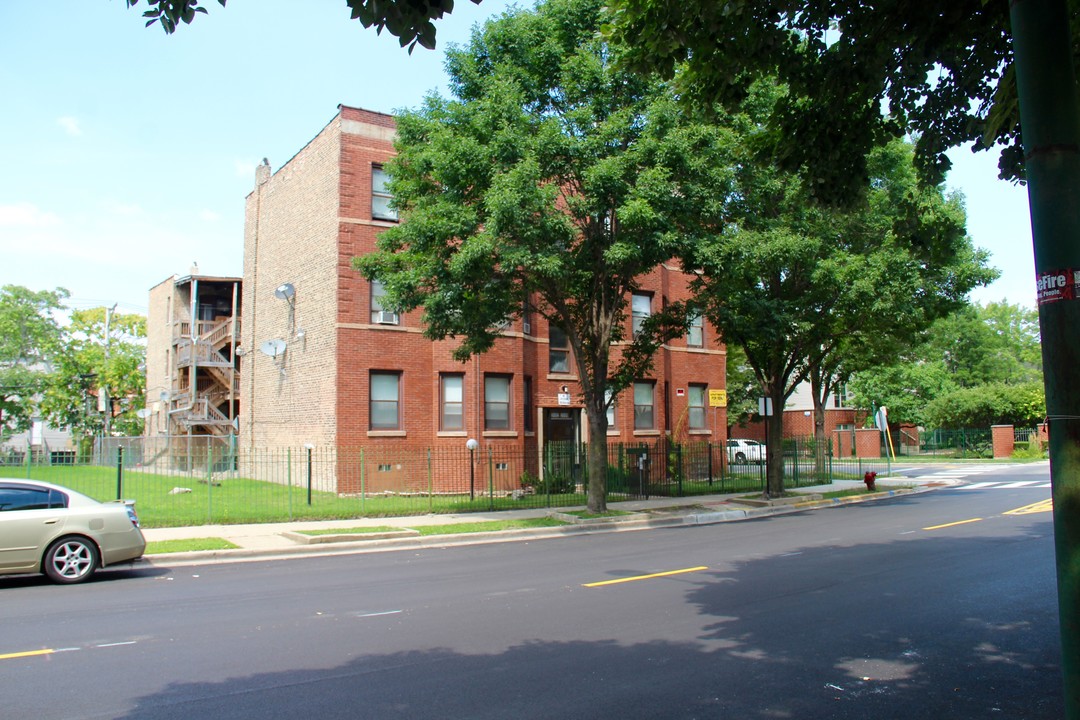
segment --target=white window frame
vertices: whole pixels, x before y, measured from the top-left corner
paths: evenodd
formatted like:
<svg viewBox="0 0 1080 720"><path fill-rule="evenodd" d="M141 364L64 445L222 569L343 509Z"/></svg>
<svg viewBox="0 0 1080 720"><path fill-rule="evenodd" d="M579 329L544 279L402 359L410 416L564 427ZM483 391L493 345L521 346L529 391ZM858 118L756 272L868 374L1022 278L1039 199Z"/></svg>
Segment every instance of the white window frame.
<svg viewBox="0 0 1080 720"><path fill-rule="evenodd" d="M386 189L386 184L389 179L389 175L381 165L372 165L371 171L372 179L372 197L371 210L373 219L397 222L398 218L397 210L390 207L390 203L393 199L393 195Z"/></svg>

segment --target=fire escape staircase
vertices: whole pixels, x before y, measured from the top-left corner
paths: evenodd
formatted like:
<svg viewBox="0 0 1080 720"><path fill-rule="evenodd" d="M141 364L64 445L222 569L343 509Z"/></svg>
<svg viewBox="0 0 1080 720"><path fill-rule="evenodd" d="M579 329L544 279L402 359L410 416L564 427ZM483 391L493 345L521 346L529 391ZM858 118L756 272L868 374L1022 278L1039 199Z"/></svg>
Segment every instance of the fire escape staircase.
<svg viewBox="0 0 1080 720"><path fill-rule="evenodd" d="M203 371L195 391L195 397L191 399L190 392L174 396L174 405L182 409L174 415L174 420L189 429L199 427L216 436L230 435L232 422L228 416L216 408L239 396L240 382L238 374L233 371L233 361L220 352L232 343L234 318L221 318L213 322L199 322L196 327L200 331L194 342L190 336L190 323L182 323L179 327L181 335L175 340L177 369L188 368L194 364Z"/></svg>

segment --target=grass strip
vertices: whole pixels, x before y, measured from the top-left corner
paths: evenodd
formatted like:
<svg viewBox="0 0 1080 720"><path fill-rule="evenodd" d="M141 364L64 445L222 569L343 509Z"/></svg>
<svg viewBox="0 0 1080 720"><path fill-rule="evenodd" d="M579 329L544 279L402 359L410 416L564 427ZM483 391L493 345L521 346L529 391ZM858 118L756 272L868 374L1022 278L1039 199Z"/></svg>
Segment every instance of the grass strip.
<svg viewBox="0 0 1080 720"><path fill-rule="evenodd" d="M361 527L300 530L294 531L299 534L311 536L352 534L386 533L400 530L403 528L390 526L361 526Z"/></svg>
<svg viewBox="0 0 1080 720"><path fill-rule="evenodd" d="M238 549L237 545L223 538L213 537L165 540L148 542L145 552L146 555L184 552L215 550Z"/></svg>
<svg viewBox="0 0 1080 720"><path fill-rule="evenodd" d="M537 518L458 523L424 526L414 528L423 536L450 534L486 532L513 529L566 526L568 523L554 518L546 517Z"/></svg>

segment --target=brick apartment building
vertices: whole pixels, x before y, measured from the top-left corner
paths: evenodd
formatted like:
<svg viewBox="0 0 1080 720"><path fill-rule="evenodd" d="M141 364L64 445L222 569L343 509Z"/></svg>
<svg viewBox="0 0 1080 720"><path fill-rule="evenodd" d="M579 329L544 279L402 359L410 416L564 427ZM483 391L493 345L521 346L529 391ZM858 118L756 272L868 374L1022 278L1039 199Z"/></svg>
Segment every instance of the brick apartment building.
<svg viewBox="0 0 1080 720"><path fill-rule="evenodd" d="M188 276L168 278L151 289L147 317L146 404L145 433L147 437L196 436L214 438L222 448L232 447L240 405L239 359L234 349L238 346L241 278L202 275L193 266Z"/></svg>
<svg viewBox="0 0 1080 720"><path fill-rule="evenodd" d="M342 105L331 121L284 165L273 172L266 161L257 168L255 188L246 201L242 302L239 442L246 449L310 446L392 453L428 449L464 448L468 439L476 439L482 448L503 448L528 453L556 440L589 441L573 358L564 337L536 313L508 324L492 351L460 364L450 356L456 341L433 342L423 337L419 311L398 316L381 308L379 283L368 283L350 267L350 258L373 251L377 234L398 222L385 191L383 165L393 154L394 117ZM652 374L619 395L610 416L609 442L640 442L669 434L721 443L726 439L726 408L710 405L710 390L725 389L725 353L708 323L700 323L657 353ZM639 316L687 294L687 277L673 266L660 266L643 279L641 293L633 298L634 313ZM354 482L340 476L335 480L338 492L355 492ZM511 487L517 477L498 479L499 486ZM395 465L378 466L392 473Z"/></svg>

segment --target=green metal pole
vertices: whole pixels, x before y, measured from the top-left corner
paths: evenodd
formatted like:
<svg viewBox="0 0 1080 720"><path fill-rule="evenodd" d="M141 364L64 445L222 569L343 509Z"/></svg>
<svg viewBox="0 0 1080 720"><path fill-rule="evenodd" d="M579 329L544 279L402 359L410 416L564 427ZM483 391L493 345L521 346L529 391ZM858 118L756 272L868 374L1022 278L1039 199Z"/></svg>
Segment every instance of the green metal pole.
<svg viewBox="0 0 1080 720"><path fill-rule="evenodd" d="M489 509L494 510L494 491L493 489L494 485L493 478L493 451L489 446L488 453L488 467L489 489Z"/></svg>
<svg viewBox="0 0 1080 720"><path fill-rule="evenodd" d="M427 448L427 468L428 490L428 497L429 513L433 511L433 484L432 461L432 453L431 448Z"/></svg>
<svg viewBox="0 0 1080 720"><path fill-rule="evenodd" d="M208 445L207 450L207 458L206 479L208 491L208 522L213 522L212 490L213 485L212 468L212 455L213 451L211 446Z"/></svg>
<svg viewBox="0 0 1080 720"><path fill-rule="evenodd" d="M1036 270L1048 421L1064 687L1066 719L1080 720L1080 383L1077 376L1080 364L1080 300L1078 290L1080 275L1080 113L1070 34L1070 19L1067 0L1013 0L1010 11Z"/></svg>
<svg viewBox="0 0 1080 720"><path fill-rule="evenodd" d="M117 479L116 500L122 500L123 475L123 446L118 446L117 459Z"/></svg>

